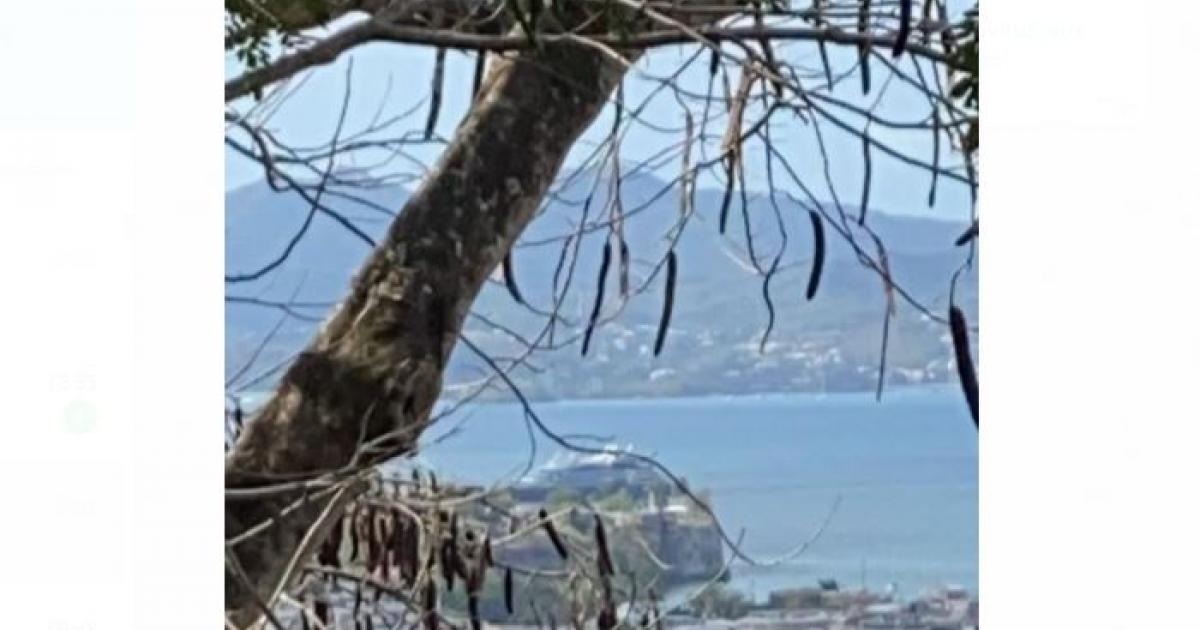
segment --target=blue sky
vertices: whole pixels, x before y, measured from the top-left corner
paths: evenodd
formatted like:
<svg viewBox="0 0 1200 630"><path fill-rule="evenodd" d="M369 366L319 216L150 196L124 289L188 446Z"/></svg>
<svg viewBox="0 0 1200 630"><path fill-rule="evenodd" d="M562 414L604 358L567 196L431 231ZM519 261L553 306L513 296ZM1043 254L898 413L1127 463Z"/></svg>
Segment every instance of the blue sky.
<svg viewBox="0 0 1200 630"><path fill-rule="evenodd" d="M364 127L382 110L384 118L417 106L414 113L388 135L423 128L429 107L420 101L428 94L434 55L433 49L383 43L363 46L333 63L310 72L302 87L275 113L267 126L288 142L298 145L327 143L336 125L349 63L353 62L352 97L346 123L348 133ZM966 186L943 178L939 184L935 208L927 205L930 175L876 151L872 161L872 210L959 220L970 215L970 199ZM887 85L876 112L892 120L917 121L929 115L929 101L897 77L887 83L888 68L875 61L872 68L872 94L862 97L857 74L840 83L834 95L861 107L872 103ZM830 199L812 126L778 113L771 131L774 142L818 198ZM863 162L860 139L823 121L820 128L831 157L831 173L839 198L854 204L860 198ZM450 50L447 59L442 106L437 130L449 137L469 104L474 57ZM640 102L658 83L643 75L666 76L697 49L693 46L658 49L640 60L625 82L627 107ZM641 127L631 130L622 147L622 160L633 161L650 156L682 138L682 132L662 133ZM932 139L929 130L886 131L876 126L871 128L880 140L908 155L928 162L932 154ZM642 117L658 126L682 128L683 119L678 102L664 89L646 108ZM262 178L261 167L226 148L226 186L229 190ZM807 42L777 43L777 54L797 65L801 72L819 73L820 63L815 45ZM567 167L577 163L611 128L613 107L608 107L567 159ZM750 190L767 190L762 148L756 145L748 149L746 173ZM682 84L701 94L707 87L707 53L681 76ZM855 53L846 47L830 46L834 72L852 67ZM440 146L413 147L410 153L427 165L435 162ZM941 159L944 166L961 162L943 137ZM673 178L680 168L676 159L666 165L660 176ZM795 193L799 190L781 172L776 175L777 184ZM861 129L862 119L848 112L843 119ZM707 133L721 135L724 123L716 119ZM239 70L235 61L226 59L227 77ZM690 104L696 121L700 120L700 103ZM912 61L905 57L898 64L911 73ZM702 181L701 186L717 187L715 180ZM929 66L924 65L925 77L932 80ZM244 100L234 105L242 109L249 103Z"/></svg>

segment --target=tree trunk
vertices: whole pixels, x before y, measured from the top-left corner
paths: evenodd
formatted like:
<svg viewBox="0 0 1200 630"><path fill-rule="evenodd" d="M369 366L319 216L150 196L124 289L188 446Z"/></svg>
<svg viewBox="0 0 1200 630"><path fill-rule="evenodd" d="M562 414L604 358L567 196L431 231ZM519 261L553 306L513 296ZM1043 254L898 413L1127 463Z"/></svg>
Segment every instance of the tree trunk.
<svg viewBox="0 0 1200 630"><path fill-rule="evenodd" d="M540 52L526 51L509 60L495 58L478 100L434 170L407 204L353 282L349 297L285 374L272 398L248 426L226 461L226 488L243 489L314 476L356 463L373 463L410 451L425 426L442 387L442 373L465 316L484 283L532 217L576 139L598 115L625 70L603 53L589 47L557 45ZM330 502L328 496L305 501L281 517L279 513L302 497L297 490L260 497L225 497L225 535L228 540L273 517L274 525L230 548L236 564L226 563L226 611L240 628L262 618L262 604L295 575L284 575L293 556L306 557L333 521L319 518ZM377 450L356 461L362 443L390 435ZM316 525L311 544L300 550L305 535ZM332 513L355 495L356 489L344 494Z"/></svg>

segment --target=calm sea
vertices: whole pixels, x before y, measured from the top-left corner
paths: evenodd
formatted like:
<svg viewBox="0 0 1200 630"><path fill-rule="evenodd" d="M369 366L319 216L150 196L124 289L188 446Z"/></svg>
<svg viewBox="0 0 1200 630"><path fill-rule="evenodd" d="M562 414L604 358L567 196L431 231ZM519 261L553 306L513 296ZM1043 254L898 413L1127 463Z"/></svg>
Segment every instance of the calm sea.
<svg viewBox="0 0 1200 630"><path fill-rule="evenodd" d="M589 400L534 404L539 416L559 434L631 445L639 452L653 454L694 487L710 489L718 513L731 536L745 529L744 549L753 557L769 560L784 554L813 534L840 496L840 502L823 534L799 558L770 568L734 564L732 586L758 598L777 588L815 585L817 578L834 578L844 585L881 589L893 583L902 596L912 596L927 588L956 583L977 593L978 526L977 435L957 388L940 386L887 390L881 403L871 394L795 394L643 400ZM447 479L487 485L519 473L530 457L530 439L520 406L513 404L479 404L443 420L429 430L419 460ZM541 464L559 449L539 435L535 460Z"/></svg>

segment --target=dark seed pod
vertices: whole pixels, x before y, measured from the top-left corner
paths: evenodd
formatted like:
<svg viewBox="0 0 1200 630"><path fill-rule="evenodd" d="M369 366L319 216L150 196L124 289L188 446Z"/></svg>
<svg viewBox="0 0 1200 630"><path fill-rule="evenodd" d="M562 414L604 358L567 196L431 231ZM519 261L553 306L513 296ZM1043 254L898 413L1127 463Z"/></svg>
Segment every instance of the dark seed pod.
<svg viewBox="0 0 1200 630"><path fill-rule="evenodd" d="M483 556L486 566L490 567L495 565L490 539L489 535L485 534L483 540L482 546L483 552Z"/></svg>
<svg viewBox="0 0 1200 630"><path fill-rule="evenodd" d="M655 342L653 355L657 357L661 353L669 327L670 321L672 315L677 273L677 258L673 249L668 252L666 280L663 307Z"/></svg>
<svg viewBox="0 0 1200 630"><path fill-rule="evenodd" d="M735 182L735 174L734 167L736 159L732 155L725 158L724 161L726 176L726 183L719 215L719 234L725 233Z"/></svg>
<svg viewBox="0 0 1200 630"><path fill-rule="evenodd" d="M391 559L387 579L390 579L391 571L391 567L395 567L398 579L402 577L404 572L404 564L406 560L404 552L403 543L409 527L409 523L397 509L393 509L392 514L392 519L393 525L388 542L388 551Z"/></svg>
<svg viewBox="0 0 1200 630"><path fill-rule="evenodd" d="M971 355L967 324L964 314L957 306L951 306L949 316L952 338L955 354L956 364L960 382L973 420L977 429L979 424L979 416L978 383Z"/></svg>
<svg viewBox="0 0 1200 630"><path fill-rule="evenodd" d="M911 28L912 6L912 0L900 0L899 26L892 52L893 57L899 57L904 51Z"/></svg>
<svg viewBox="0 0 1200 630"><path fill-rule="evenodd" d="M452 591L454 587L454 580L456 571L455 560L451 554L448 541L441 546L440 555L440 561L442 576L448 591Z"/></svg>
<svg viewBox="0 0 1200 630"><path fill-rule="evenodd" d="M429 473L430 488L433 494L439 494L439 487L435 473L431 470Z"/></svg>
<svg viewBox="0 0 1200 630"><path fill-rule="evenodd" d="M433 136L439 116L441 101L446 53L445 47L440 47L436 50L435 57L434 72L432 80L430 107L425 129L424 140L430 140Z"/></svg>
<svg viewBox="0 0 1200 630"><path fill-rule="evenodd" d="M811 301L816 294L821 277L825 258L825 239L822 220L819 214L814 210L809 210L809 216L813 231L814 246L813 261L806 291L806 299Z"/></svg>
<svg viewBox="0 0 1200 630"><path fill-rule="evenodd" d="M479 599L477 595L472 594L468 596L468 612L471 624L472 630L482 630L482 625L479 613Z"/></svg>
<svg viewBox="0 0 1200 630"><path fill-rule="evenodd" d="M392 541L400 524L390 518L385 516L380 519L379 543L381 560L380 567L380 579L386 582L390 577L395 560L394 554L392 552Z"/></svg>
<svg viewBox="0 0 1200 630"><path fill-rule="evenodd" d="M713 49L710 54L709 69L710 76L715 76L718 72L720 60L720 54L717 49Z"/></svg>
<svg viewBox="0 0 1200 630"><path fill-rule="evenodd" d="M597 282L597 292L592 312L583 338L581 355L586 356L594 329L600 313L603 302L606 280L611 259L611 243L606 241L603 251Z"/></svg>
<svg viewBox="0 0 1200 630"><path fill-rule="evenodd" d="M512 615L514 610L513 599L513 576L511 568L506 568L504 578L504 601L506 610L509 615Z"/></svg>
<svg viewBox="0 0 1200 630"><path fill-rule="evenodd" d="M567 560L569 556L566 548L555 528L545 509L544 508L539 511L539 518L541 521L542 527L561 559Z"/></svg>
<svg viewBox="0 0 1200 630"><path fill-rule="evenodd" d="M359 534L359 515L360 505L356 504L354 509L349 517L348 527L348 531L350 539L350 551L349 562L355 562L358 560L360 551L359 548L360 541Z"/></svg>
<svg viewBox="0 0 1200 630"><path fill-rule="evenodd" d="M363 630L362 626L361 621L359 618L355 617L354 620L354 629L357 630Z"/></svg>
<svg viewBox="0 0 1200 630"><path fill-rule="evenodd" d="M244 413L239 401L235 401L235 404L233 412L233 420L239 434L243 430L244 422Z"/></svg>
<svg viewBox="0 0 1200 630"><path fill-rule="evenodd" d="M603 576L610 576L615 573L613 564L608 545L604 526L599 515L595 513L594 517L595 525L594 529L598 558L598 571Z"/></svg>
<svg viewBox="0 0 1200 630"><path fill-rule="evenodd" d="M436 630L438 626L437 601L437 596L435 583L433 579L427 579L424 591L424 615L426 628L430 630Z"/></svg>
<svg viewBox="0 0 1200 630"><path fill-rule="evenodd" d="M373 623L373 617L369 614L364 616L365 630L374 630Z"/></svg>
<svg viewBox="0 0 1200 630"><path fill-rule="evenodd" d="M833 80L831 67L825 42L822 40L818 42L818 48L828 86L833 87Z"/></svg>
<svg viewBox="0 0 1200 630"><path fill-rule="evenodd" d="M616 627L617 617L611 602L607 602L601 610L597 617L597 628L600 630L610 630Z"/></svg>
<svg viewBox="0 0 1200 630"><path fill-rule="evenodd" d="M472 85L472 101L477 96L482 84L486 62L486 51L481 51L477 54Z"/></svg>
<svg viewBox="0 0 1200 630"><path fill-rule="evenodd" d="M960 247L968 243L977 238L979 228L978 221L974 221L970 227L961 235L955 240L955 245Z"/></svg>
<svg viewBox="0 0 1200 630"><path fill-rule="evenodd" d="M619 268L619 280L620 296L627 297L629 293L629 275L630 253L627 245L623 238L619 242L620 263Z"/></svg>
<svg viewBox="0 0 1200 630"><path fill-rule="evenodd" d="M475 565L468 570L463 562L463 569L466 573L463 577L466 584L468 594L473 594L477 595L482 591L486 576L487 567L480 552L475 559Z"/></svg>
<svg viewBox="0 0 1200 630"><path fill-rule="evenodd" d="M864 43L859 45L860 74L862 90L864 95L870 93L871 82L869 61L871 48L869 43L866 43L865 36L868 35L871 4L869 0L860 0L858 14L858 21L857 23L859 34L864 36Z"/></svg>
<svg viewBox="0 0 1200 630"><path fill-rule="evenodd" d="M415 582L418 572L420 549L420 526L416 523L412 523L406 528L403 542L402 555L403 561L401 565L402 579L406 586L411 587Z"/></svg>
<svg viewBox="0 0 1200 630"><path fill-rule="evenodd" d="M314 612L316 617L322 626L328 627L330 624L328 603L321 599L319 599L314 602Z"/></svg>
<svg viewBox="0 0 1200 630"><path fill-rule="evenodd" d="M932 122L932 160L931 181L927 199L927 203L928 207L933 208L935 204L938 180L938 172L940 161L940 153L941 125L939 112L935 106L933 111Z"/></svg>
<svg viewBox="0 0 1200 630"><path fill-rule="evenodd" d="M359 615L362 599L363 582L359 580L355 580L355 596L352 614L356 619Z"/></svg>
<svg viewBox="0 0 1200 630"><path fill-rule="evenodd" d="M525 303L516 283L515 276L513 269L512 256L511 251L504 257L502 265L504 279L507 289L514 300L519 304Z"/></svg>
<svg viewBox="0 0 1200 630"><path fill-rule="evenodd" d="M387 548L386 543L388 539L388 520L386 515L381 514L376 517L372 535L376 550L376 563L374 570L379 571L386 575L387 567Z"/></svg>
<svg viewBox="0 0 1200 630"><path fill-rule="evenodd" d="M364 521L364 536L366 543L366 569L368 574L373 573L377 566L379 561L378 556L380 552L379 546L375 536L375 531L376 509L373 505L368 505Z"/></svg>

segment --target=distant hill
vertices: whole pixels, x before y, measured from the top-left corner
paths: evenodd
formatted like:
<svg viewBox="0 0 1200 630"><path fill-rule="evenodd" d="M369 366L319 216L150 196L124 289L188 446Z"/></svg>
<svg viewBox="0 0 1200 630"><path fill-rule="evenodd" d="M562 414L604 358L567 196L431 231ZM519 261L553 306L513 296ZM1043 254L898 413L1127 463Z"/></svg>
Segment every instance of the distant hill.
<svg viewBox="0 0 1200 630"><path fill-rule="evenodd" d="M781 266L770 285L777 321L764 353L758 343L768 321L761 280L747 267L744 223L736 197L725 237L719 236L715 221L723 191L699 190L696 197L697 216L687 226L677 248L679 268L674 317L663 355L653 359L650 352L662 302L662 274L611 323L596 330L588 357L579 357L579 344L533 357L540 374L518 370L516 380L534 397L614 397L779 391L827 391L873 389L878 369L884 298L881 278L861 265L843 238L827 227L828 254L820 290L813 302L803 300L813 246L807 212L781 195L777 200L788 242ZM283 265L256 281L227 285L227 295L260 300L323 304L340 301L370 248L330 218L319 213ZM885 244L896 283L938 314L945 312L950 278L966 253L952 243L966 227L964 223L894 215L872 208L867 222ZM305 220L308 204L295 193L275 193L263 181L226 193L226 274L250 273L277 258ZM549 306L553 274L571 218L578 217L592 180L581 176L527 228L513 256L521 293L534 305ZM665 235L680 214L676 191L659 194L668 184L652 176L638 175L622 180L622 201L627 214L625 233L632 259L631 284L636 287L665 252ZM899 300L897 318L892 322L888 353L889 383L938 382L953 378L952 356L944 329ZM238 370L280 320L280 311L243 303L226 303L226 374ZM600 254L607 232L605 228L585 235L563 315L579 324L572 330L556 330L557 341L581 328L594 299ZM248 374L283 360L309 340L329 308L302 305L295 310L305 318L285 320ZM486 286L473 310L526 336L536 335L543 321L516 304L498 280ZM765 268L781 241L770 201L763 195L752 195L748 205L756 253ZM378 241L392 219L381 211L345 198L326 197L325 201ZM486 376L486 368L461 347L449 363L448 391ZM518 348L505 333L469 319L465 331L475 341L501 354L513 355ZM353 193L392 212L401 208L409 192L398 186ZM974 268L960 278L956 299L974 319L978 277ZM604 219L607 184L602 184L589 209L592 219ZM615 264L608 281L606 314L619 302ZM873 242L858 232L859 244L873 255Z"/></svg>

